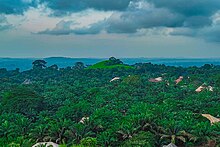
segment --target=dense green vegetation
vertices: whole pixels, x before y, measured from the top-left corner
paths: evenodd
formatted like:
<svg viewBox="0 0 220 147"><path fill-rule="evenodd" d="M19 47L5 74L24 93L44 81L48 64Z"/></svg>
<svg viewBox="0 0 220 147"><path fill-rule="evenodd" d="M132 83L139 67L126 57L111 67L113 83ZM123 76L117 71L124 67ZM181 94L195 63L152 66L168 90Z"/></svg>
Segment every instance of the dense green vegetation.
<svg viewBox="0 0 220 147"><path fill-rule="evenodd" d="M91 66L87 67L87 69L107 69L122 68L127 69L131 69L134 67L127 65L123 64L119 59L115 59L114 57L111 57L109 60L103 61L95 64Z"/></svg>
<svg viewBox="0 0 220 147"><path fill-rule="evenodd" d="M79 62L72 67L63 68L59 68L55 65L47 67L46 62L39 60L34 62L32 70L21 72L17 69L9 72L5 69L0 69L0 146L4 147L13 146L29 147L38 142L46 141L50 141L69 146L121 146L128 147L132 146L147 147L157 147L169 144L171 142L179 146L220 146L220 123L216 123L211 125L208 119L204 118L201 114L210 114L216 117L220 117L220 66L209 65L207 64L201 67L192 67L186 68L161 65L154 65L150 63L139 63L130 67L124 64L119 60L111 58L109 61L102 62L86 68L83 63ZM215 88L213 92L206 89L201 92L195 92L195 89L204 83ZM157 77L163 77L163 82L149 82L149 78L155 78ZM180 76L184 76L184 80L177 84L174 81ZM120 79L110 82L113 77L120 77ZM116 68L121 66L129 68Z"/></svg>

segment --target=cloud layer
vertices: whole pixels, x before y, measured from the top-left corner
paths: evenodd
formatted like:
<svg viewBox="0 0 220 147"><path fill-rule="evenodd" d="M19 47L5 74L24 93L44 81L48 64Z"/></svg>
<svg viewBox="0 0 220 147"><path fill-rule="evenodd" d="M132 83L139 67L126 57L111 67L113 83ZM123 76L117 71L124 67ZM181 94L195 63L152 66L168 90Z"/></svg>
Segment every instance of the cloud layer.
<svg viewBox="0 0 220 147"><path fill-rule="evenodd" d="M76 34L78 35L106 33L113 33L118 34L122 33L129 34L135 34L141 30L149 30L158 28L158 30L170 28L172 30L167 35L177 35L201 38L211 41L220 42L219 31L220 33L220 27L218 19L220 18L219 12L220 12L220 0L146 0L12 0L0 0L0 13L2 18L0 18L0 30L4 30L10 27L4 15L22 15L31 8L36 8L40 5L42 5L46 8L51 10L51 15L47 17L56 17L63 18L61 21L54 25L54 28L46 28L37 34L62 35ZM81 12L88 9L94 9L94 11L112 11L112 15L109 17L86 26L76 24L74 20L65 19L65 17L77 12Z"/></svg>

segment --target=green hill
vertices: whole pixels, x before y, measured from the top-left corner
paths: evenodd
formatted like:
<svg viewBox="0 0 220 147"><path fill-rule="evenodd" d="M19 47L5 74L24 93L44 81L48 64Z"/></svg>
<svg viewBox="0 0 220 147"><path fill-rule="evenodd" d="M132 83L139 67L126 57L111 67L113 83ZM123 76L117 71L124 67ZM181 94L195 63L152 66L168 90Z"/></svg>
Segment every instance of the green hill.
<svg viewBox="0 0 220 147"><path fill-rule="evenodd" d="M108 64L112 62L109 60L105 60L107 61L103 61L95 64L86 68L87 69L106 69L121 68L128 69L132 69L133 67L128 65L122 64L112 64L114 65Z"/></svg>

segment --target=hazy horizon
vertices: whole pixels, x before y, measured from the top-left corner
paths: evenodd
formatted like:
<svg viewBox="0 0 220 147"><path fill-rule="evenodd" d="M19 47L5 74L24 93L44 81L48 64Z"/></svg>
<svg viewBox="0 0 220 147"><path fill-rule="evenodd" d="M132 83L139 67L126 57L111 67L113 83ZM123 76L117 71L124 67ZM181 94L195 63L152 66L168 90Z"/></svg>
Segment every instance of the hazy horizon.
<svg viewBox="0 0 220 147"><path fill-rule="evenodd" d="M9 57L5 56L7 57L1 57L0 55L0 59L42 59L55 58L59 58L74 59L107 59L111 57L115 57L116 56L102 57L77 57L61 56L52 56L36 57ZM124 59L184 59L182 60L187 59L185 60L190 59L199 59L197 60L202 59L220 59L220 57L117 57L115 58Z"/></svg>

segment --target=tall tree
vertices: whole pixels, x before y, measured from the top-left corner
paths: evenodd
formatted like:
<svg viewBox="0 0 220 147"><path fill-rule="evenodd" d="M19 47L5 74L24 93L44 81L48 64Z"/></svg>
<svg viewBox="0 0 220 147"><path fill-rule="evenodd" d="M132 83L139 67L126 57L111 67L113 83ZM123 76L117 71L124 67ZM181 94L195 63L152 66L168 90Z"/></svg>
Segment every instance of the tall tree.
<svg viewBox="0 0 220 147"><path fill-rule="evenodd" d="M36 60L31 64L33 65L33 69L42 69L46 67L47 62L43 60Z"/></svg>
<svg viewBox="0 0 220 147"><path fill-rule="evenodd" d="M82 62L76 62L73 68L79 70L81 70L85 68L84 63Z"/></svg>

